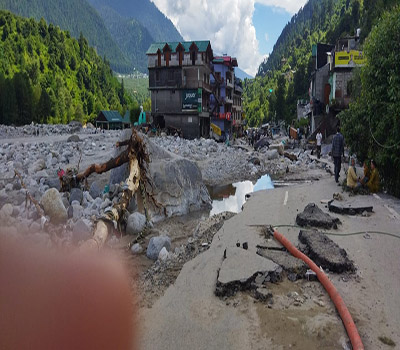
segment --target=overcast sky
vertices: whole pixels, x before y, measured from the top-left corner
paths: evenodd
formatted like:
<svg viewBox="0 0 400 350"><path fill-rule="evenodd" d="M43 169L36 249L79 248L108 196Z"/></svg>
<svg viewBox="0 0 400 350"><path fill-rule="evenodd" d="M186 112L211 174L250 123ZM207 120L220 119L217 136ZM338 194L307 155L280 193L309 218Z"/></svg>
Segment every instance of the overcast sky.
<svg viewBox="0 0 400 350"><path fill-rule="evenodd" d="M282 30L292 16L305 4L307 0L173 0L152 0L165 15L170 18L185 40L211 40L211 44L215 54L226 54L237 57L240 68L252 76L256 74L258 67L263 60L271 51Z"/></svg>

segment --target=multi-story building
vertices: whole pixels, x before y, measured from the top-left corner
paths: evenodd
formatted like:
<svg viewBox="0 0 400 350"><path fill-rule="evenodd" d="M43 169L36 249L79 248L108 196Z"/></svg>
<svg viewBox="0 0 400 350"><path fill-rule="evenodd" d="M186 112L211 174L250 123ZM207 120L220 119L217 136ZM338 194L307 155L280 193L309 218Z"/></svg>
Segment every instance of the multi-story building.
<svg viewBox="0 0 400 350"><path fill-rule="evenodd" d="M313 58L315 62L315 71L311 74L310 95L310 108L312 132L323 122L327 123L325 116L328 115L333 118L341 111L349 106L351 98L351 86L350 82L353 75L353 69L358 66L365 64L365 59L362 51L358 50L359 45L358 36L339 39L335 45L319 44L313 46ZM323 129L329 129L328 125L324 125ZM334 119L332 125L338 122ZM335 130L332 126L330 129Z"/></svg>
<svg viewBox="0 0 400 350"><path fill-rule="evenodd" d="M212 62L213 64L213 71L210 77L210 81L213 88L213 93L210 99L210 104L212 116L211 122L219 128L225 136L226 134L232 135L233 114L239 120L241 120L241 110L239 111L238 105L241 107L241 88L238 84L236 87L236 96L235 95L235 80L234 67L238 67L237 59L226 55L219 57L215 57ZM234 98L236 97L235 103L235 108L234 105ZM238 99L240 93L240 102Z"/></svg>
<svg viewBox="0 0 400 350"><path fill-rule="evenodd" d="M243 92L242 81L238 78L235 77L234 81L233 104L232 119L233 127L233 131L237 132L240 136L242 134L243 130L243 110L242 103L243 99L242 96Z"/></svg>
<svg viewBox="0 0 400 350"><path fill-rule="evenodd" d="M210 127L210 97L212 90L210 83L210 75L212 71L213 50L209 41L194 41L190 42L153 43L147 51L149 75L149 88L151 92L152 112L153 122L163 127L181 130L185 138L209 137Z"/></svg>

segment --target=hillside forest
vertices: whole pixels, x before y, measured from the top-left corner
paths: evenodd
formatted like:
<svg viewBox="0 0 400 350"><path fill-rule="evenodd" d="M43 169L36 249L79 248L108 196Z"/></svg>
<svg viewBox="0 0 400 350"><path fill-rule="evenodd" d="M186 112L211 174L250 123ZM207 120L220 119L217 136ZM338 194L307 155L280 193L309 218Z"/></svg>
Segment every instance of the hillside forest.
<svg viewBox="0 0 400 350"><path fill-rule="evenodd" d="M133 100L114 76L108 61L99 57L82 34L78 40L71 37L69 32L63 31L52 24L47 25L43 18L38 22L33 19L27 19L16 16L7 11L0 11L0 123L20 125L33 122L44 123L66 123L72 120L85 121L93 119L100 110L107 109L118 110L122 113L133 105Z"/></svg>
<svg viewBox="0 0 400 350"><path fill-rule="evenodd" d="M29 18L33 18L39 21L42 17L46 22L60 27L60 29L69 31L72 37L79 39L81 33L101 57L106 57L113 71L124 74L131 74L134 70L147 73L147 58L145 53L150 45L155 41L182 40L181 36L170 20L164 16L151 0L15 0L0 0L0 10L8 10L17 15Z"/></svg>
<svg viewBox="0 0 400 350"><path fill-rule="evenodd" d="M397 0L309 0L299 12L293 16L290 22L286 25L276 43L270 56L260 65L256 79L246 79L244 83L244 107L248 126L256 126L268 122L278 120L284 120L289 124L296 116L297 99L309 99L308 93L310 76L314 69L312 59L312 45L320 42L324 43L335 44L338 39L345 36L354 35L357 28L361 28L361 43L363 44L371 30L385 11L390 9L397 4Z"/></svg>

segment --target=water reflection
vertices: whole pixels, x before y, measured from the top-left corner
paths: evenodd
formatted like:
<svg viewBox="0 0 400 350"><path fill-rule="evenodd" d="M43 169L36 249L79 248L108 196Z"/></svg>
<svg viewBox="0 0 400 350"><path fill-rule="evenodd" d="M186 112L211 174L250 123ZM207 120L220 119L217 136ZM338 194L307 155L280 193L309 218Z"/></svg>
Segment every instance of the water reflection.
<svg viewBox="0 0 400 350"><path fill-rule="evenodd" d="M245 198L246 194L262 190L275 188L269 175L264 175L254 184L250 181L246 181L235 183L225 186L220 186L208 187L209 191L212 201L212 209L210 213L210 216L226 211L229 211L237 213L240 212L242 207L246 200Z"/></svg>

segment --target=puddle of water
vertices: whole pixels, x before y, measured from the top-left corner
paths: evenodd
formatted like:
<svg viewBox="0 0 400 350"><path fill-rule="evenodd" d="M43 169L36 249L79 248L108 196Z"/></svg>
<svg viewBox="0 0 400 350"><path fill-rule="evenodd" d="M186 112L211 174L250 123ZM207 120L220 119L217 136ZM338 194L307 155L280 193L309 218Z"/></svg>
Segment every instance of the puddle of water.
<svg viewBox="0 0 400 350"><path fill-rule="evenodd" d="M254 184L250 181L245 181L223 186L218 186L208 187L211 199L213 200L212 205L212 209L210 213L210 216L226 211L237 213L241 211L242 207L246 200L245 196L250 193L267 189L273 189L274 187L273 183L269 175L264 175Z"/></svg>

